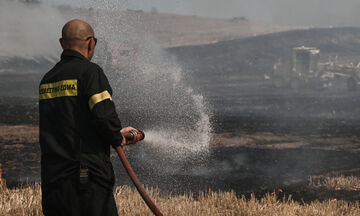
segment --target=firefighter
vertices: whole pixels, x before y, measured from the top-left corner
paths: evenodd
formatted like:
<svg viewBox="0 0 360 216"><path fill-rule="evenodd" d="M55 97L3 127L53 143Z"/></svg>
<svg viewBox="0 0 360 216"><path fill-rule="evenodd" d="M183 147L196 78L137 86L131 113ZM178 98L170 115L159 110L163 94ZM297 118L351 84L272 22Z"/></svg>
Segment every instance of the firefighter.
<svg viewBox="0 0 360 216"><path fill-rule="evenodd" d="M60 42L63 49L60 61L49 72L45 74L40 83L39 94L41 169L42 191L42 205L44 215L64 215L68 216L77 215L97 215L102 216L117 215L117 210L112 192L115 179L112 165L110 159L110 146L114 147L139 142L139 137L132 135L140 132L136 128L129 127L122 128L121 123L118 117L112 97L112 90L102 68L91 61L97 41L92 28L88 23L80 20L71 20L64 25Z"/></svg>

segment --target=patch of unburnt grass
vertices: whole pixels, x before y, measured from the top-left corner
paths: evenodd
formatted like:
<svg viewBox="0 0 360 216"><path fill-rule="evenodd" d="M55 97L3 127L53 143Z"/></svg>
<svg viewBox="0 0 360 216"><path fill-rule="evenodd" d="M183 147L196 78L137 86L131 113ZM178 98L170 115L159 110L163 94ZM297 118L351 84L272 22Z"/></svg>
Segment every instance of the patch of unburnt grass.
<svg viewBox="0 0 360 216"><path fill-rule="evenodd" d="M358 202L349 202L335 199L320 201L316 200L309 203L303 203L295 201L290 197L280 199L275 193L267 193L261 198L256 198L254 194L249 198L242 197L237 196L235 192L216 192L210 191L206 193L201 193L199 197L195 199L192 194L174 195L169 194L165 195L156 189L146 189L164 215L205 215L249 215L253 216L268 215L286 216L297 215L303 216L312 215L349 215L351 216L360 215L360 207ZM39 216L42 215L41 208L41 189L39 184L27 185L12 189L7 188L3 181L0 185L0 214L5 216L12 215L18 216L29 215ZM119 186L114 192L115 197L120 215L153 215L150 211L135 189L127 186Z"/></svg>
<svg viewBox="0 0 360 216"><path fill-rule="evenodd" d="M359 191L360 189L360 178L356 176L346 176L342 175L336 176L327 176L321 175L319 176L311 176L309 179L309 186L313 188L320 188L324 187L328 189L337 191L340 190L355 191Z"/></svg>

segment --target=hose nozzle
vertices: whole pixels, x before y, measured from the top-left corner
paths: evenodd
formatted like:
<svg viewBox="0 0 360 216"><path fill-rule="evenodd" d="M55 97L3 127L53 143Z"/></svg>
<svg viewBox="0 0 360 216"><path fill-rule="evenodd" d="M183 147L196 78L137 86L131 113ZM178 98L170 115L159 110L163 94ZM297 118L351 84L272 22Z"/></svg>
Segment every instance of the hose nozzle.
<svg viewBox="0 0 360 216"><path fill-rule="evenodd" d="M139 133L133 130L134 131L130 131L130 134L133 136L127 139L129 140L133 140L137 135L139 137L139 141L143 140L145 137L145 133L143 131L139 130L138 129Z"/></svg>

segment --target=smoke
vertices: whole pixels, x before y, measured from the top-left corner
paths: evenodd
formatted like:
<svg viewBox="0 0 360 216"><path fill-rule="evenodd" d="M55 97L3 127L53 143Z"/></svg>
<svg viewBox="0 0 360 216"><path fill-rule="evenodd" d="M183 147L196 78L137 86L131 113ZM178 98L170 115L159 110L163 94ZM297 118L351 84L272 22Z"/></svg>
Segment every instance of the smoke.
<svg viewBox="0 0 360 216"><path fill-rule="evenodd" d="M39 57L51 59L57 58L61 52L61 46L56 42L61 36L61 29L65 22L65 20L58 10L54 7L50 5L42 3L26 3L18 1L6 1L2 0L0 3L0 27L1 31L0 36L0 57L21 57L27 59L33 59Z"/></svg>
<svg viewBox="0 0 360 216"><path fill-rule="evenodd" d="M169 6L165 8L159 4L160 9L177 13L188 14L200 15L198 16L225 18L240 17L245 17L251 20L283 25L297 25L320 26L359 26L358 21L360 17L358 10L360 6L360 2L357 0L345 0L341 1L335 0L301 0L303 1L295 0L228 0L224 1L208 0L198 0L194 1L185 1L188 4L186 8L178 8ZM156 3L157 1L152 1Z"/></svg>
<svg viewBox="0 0 360 216"><path fill-rule="evenodd" d="M169 13L204 16L205 17L211 17L224 18L228 19L234 17L245 17L250 20L283 25L303 25L320 27L336 26L359 26L358 21L360 17L358 11L360 4L359 0L345 0L341 1L335 0L301 0L303 1L295 0L228 0L224 1L210 0L187 0L179 1L155 0L134 0L128 2L127 6L134 9L140 9L148 11L155 7L159 12ZM89 1L84 0L75 2L81 2L84 4ZM70 2L68 1L63 0L61 1Z"/></svg>
<svg viewBox="0 0 360 216"><path fill-rule="evenodd" d="M124 0L119 3L125 6L121 9L139 9L149 11L155 8L162 13L170 13L222 18L228 19L234 17L245 17L250 20L283 25L303 25L319 27L338 26L359 26L358 21L360 18L358 11L360 4L359 0L345 0L341 1L335 0L304 0L300 1L296 0L228 0L224 1L210 0L188 0L178 1L156 0ZM63 4L69 4L75 7L89 7L89 5L102 8L107 7L113 9L119 9L118 2L111 1L114 6L109 7L110 3L101 5L96 3L92 0L79 0L75 1L65 0L48 0L54 3Z"/></svg>

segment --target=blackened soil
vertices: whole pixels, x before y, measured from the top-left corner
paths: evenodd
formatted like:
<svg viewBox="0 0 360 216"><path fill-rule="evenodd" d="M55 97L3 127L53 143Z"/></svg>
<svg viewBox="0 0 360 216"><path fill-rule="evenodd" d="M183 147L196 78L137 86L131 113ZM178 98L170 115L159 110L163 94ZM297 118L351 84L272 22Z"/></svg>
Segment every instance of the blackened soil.
<svg viewBox="0 0 360 216"><path fill-rule="evenodd" d="M0 162L2 165L2 169L3 173L2 177L6 180L8 186L12 187L22 183L39 181L40 177L40 148L39 143L20 143L14 142L10 143L2 142L0 144Z"/></svg>
<svg viewBox="0 0 360 216"><path fill-rule="evenodd" d="M141 181L146 185L159 188L166 192L171 192L175 194L181 194L185 192L191 192L196 195L200 191L234 190L240 195L248 196L252 193L259 197L266 193L275 191L280 197L291 195L294 199L307 202L317 199L332 199L359 200L359 194L354 191L337 190L335 191L324 188L308 188L309 176L326 174L330 173L347 174L360 177L360 160L359 153L346 150L331 150L307 148L303 146L292 149L269 149L241 147L223 147L219 146L211 149L208 157L199 161L186 161L175 169L169 171L167 162L150 151L138 151L137 148L147 149L146 142L135 145L127 147L127 155ZM304 137L316 135L323 137L338 139L351 136L358 137L359 124L356 117L348 118L355 112L352 107L349 111L343 112L343 119L335 118L326 118L318 117L313 119L305 116L290 118L283 118L267 117L256 115L248 115L244 112L237 115L217 115L217 123L222 126L222 132L231 131L234 135L238 132L249 134L267 132L286 137L290 134ZM3 166L3 176L11 187L21 182L32 181L39 181L40 177L39 161L40 157L38 143L21 143L15 141L11 143L0 140L0 162ZM21 103L22 99L5 99L8 103L0 104L0 111L5 114L0 119L0 124L37 124L37 105L34 98ZM132 184L118 159L114 157L114 165L118 181L117 184ZM330 105L336 105L338 100L317 100ZM328 113L327 106L322 106L326 108L317 110L318 113ZM348 97L347 103L357 103L352 97ZM326 147L327 143L321 143L321 147ZM145 158L151 158L151 162ZM300 101L299 106L304 102ZM138 152L145 152L145 155ZM157 164L153 164L155 160Z"/></svg>
<svg viewBox="0 0 360 216"><path fill-rule="evenodd" d="M275 192L281 197L291 195L295 200L308 202L318 199L342 199L352 201L360 199L360 194L355 191L337 190L331 190L324 188L308 188L309 176L331 173L341 173L349 174L360 177L360 155L356 153L351 153L344 151L337 151L306 149L256 149L237 147L212 148L208 160L200 164L194 164L188 163L181 168L179 172L166 171L159 169L151 169L154 167L149 162L147 167L143 167L145 163L138 162L142 160L131 154L129 158L136 172L143 183L150 186L159 188L177 194L182 194L184 191L191 192L196 195L200 191L227 191L234 190L240 195L244 195L248 197L253 193L259 197L263 196L266 192ZM119 183L131 184L123 170L118 171ZM167 167L166 162L159 161L156 167ZM120 167L119 163L114 167Z"/></svg>
<svg viewBox="0 0 360 216"><path fill-rule="evenodd" d="M17 96L17 97L2 96L0 99L0 124L14 125L21 124L28 124L37 125L39 120L38 103L37 98L25 98Z"/></svg>

